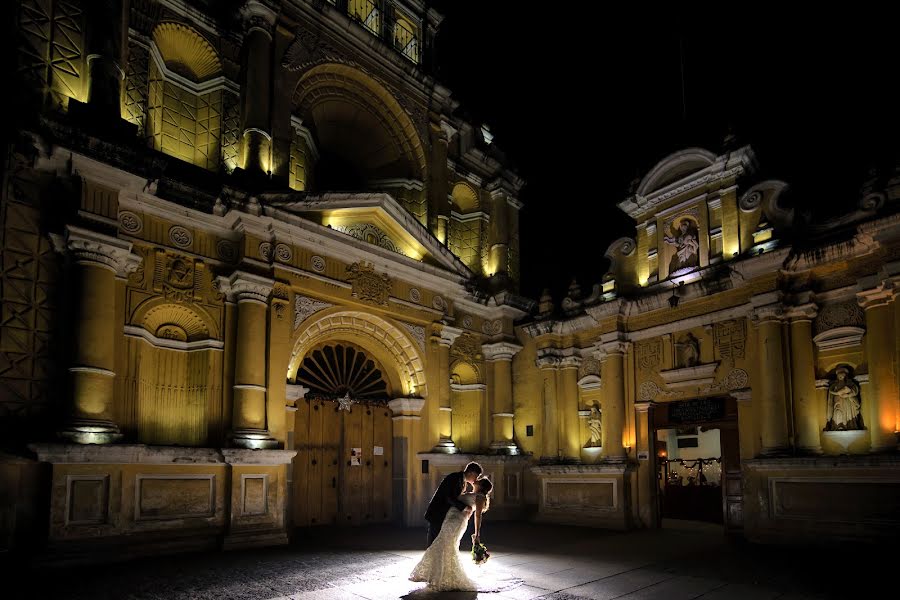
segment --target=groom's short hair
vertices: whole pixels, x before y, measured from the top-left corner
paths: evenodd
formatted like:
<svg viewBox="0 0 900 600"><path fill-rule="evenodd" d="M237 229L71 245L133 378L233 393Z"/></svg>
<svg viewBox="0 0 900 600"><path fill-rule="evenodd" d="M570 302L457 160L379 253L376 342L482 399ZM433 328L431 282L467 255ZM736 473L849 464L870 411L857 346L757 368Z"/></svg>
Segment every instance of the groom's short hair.
<svg viewBox="0 0 900 600"><path fill-rule="evenodd" d="M473 461L467 464L464 470L464 473L474 473L479 476L481 476L483 472L483 469L479 463Z"/></svg>

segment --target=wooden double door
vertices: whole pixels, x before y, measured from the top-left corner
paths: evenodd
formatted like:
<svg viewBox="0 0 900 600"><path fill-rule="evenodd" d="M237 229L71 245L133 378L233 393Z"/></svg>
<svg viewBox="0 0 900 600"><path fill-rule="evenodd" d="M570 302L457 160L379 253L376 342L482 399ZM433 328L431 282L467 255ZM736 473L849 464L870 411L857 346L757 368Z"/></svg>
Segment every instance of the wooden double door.
<svg viewBox="0 0 900 600"><path fill-rule="evenodd" d="M293 524L297 527L325 525L359 525L390 522L392 514L392 425L391 412L386 406L374 404L352 404L347 411L336 401L317 399L299 400L295 418L294 445L297 452L293 465Z"/></svg>

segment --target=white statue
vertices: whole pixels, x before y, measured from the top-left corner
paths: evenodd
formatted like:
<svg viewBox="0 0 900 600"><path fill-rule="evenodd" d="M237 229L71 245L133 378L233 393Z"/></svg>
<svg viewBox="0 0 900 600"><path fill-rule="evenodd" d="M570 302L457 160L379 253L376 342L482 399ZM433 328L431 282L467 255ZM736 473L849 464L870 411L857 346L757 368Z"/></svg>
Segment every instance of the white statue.
<svg viewBox="0 0 900 600"><path fill-rule="evenodd" d="M860 389L858 385L853 379L848 377L850 371L845 367L838 367L835 372L836 378L828 387L826 431L857 430L864 429L860 409L861 405L860 396Z"/></svg>
<svg viewBox="0 0 900 600"><path fill-rule="evenodd" d="M696 228L691 220L687 218L682 218L674 232L674 236L664 235L664 241L669 244L676 246L676 252L672 257L670 263L669 272L672 273L681 269L699 266L699 236Z"/></svg>
<svg viewBox="0 0 900 600"><path fill-rule="evenodd" d="M588 422L590 437L587 447L601 447L601 415L599 410L595 404L591 409L591 413Z"/></svg>

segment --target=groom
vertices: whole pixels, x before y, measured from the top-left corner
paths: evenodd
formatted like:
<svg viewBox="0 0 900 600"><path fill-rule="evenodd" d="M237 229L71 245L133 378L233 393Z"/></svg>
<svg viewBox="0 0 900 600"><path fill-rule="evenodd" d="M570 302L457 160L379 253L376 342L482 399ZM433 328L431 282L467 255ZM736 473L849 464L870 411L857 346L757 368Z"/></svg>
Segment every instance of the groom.
<svg viewBox="0 0 900 600"><path fill-rule="evenodd" d="M455 507L465 514L471 512L472 508L457 499L460 495L481 476L483 469L477 462L470 462L463 471L451 473L445 477L435 492L424 516L428 524L427 546L431 545L440 532L445 516L451 507Z"/></svg>

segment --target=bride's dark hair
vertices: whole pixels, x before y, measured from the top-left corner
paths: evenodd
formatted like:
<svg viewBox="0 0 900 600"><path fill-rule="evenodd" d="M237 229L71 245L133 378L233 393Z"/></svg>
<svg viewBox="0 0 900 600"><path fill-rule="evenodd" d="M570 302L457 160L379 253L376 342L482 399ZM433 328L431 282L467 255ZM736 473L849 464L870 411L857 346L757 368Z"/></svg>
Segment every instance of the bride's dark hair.
<svg viewBox="0 0 900 600"><path fill-rule="evenodd" d="M477 479L476 483L479 487L478 491L483 494L487 495L492 491L493 485L491 481L487 477Z"/></svg>

